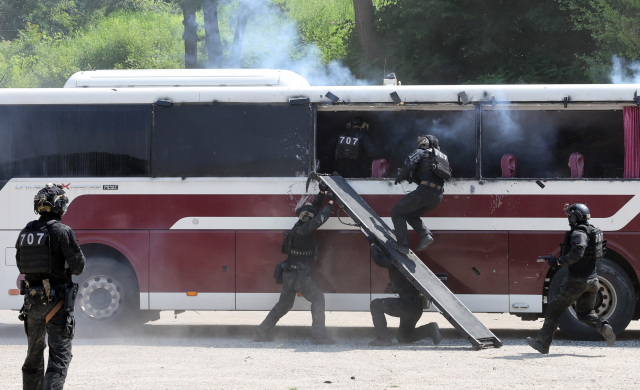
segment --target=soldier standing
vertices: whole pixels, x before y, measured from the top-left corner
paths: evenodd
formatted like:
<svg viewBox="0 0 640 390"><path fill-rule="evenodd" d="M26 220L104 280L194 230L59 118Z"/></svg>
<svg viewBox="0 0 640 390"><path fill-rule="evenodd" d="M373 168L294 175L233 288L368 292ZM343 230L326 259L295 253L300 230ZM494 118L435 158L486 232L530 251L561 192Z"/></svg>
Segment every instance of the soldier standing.
<svg viewBox="0 0 640 390"><path fill-rule="evenodd" d="M422 222L420 216L437 207L442 200L444 183L451 178L452 171L449 166L448 157L440 151L439 143L436 137L431 135L424 135L417 138L418 149L408 156L395 181L396 185L406 179L409 183L415 182L419 185L415 190L403 197L392 209L391 215L395 230L397 243L391 242L393 248L404 254L409 253L409 247L407 223L420 235L420 242L415 250L420 251L426 249L434 240L431 233Z"/></svg>
<svg viewBox="0 0 640 390"><path fill-rule="evenodd" d="M31 222L21 231L16 244L16 262L21 273L25 275L25 280L21 282L21 292L25 297L19 318L24 321L24 326L28 340L27 356L22 368L23 378L23 386L24 390L63 389L69 365L72 357L71 348L75 330L74 309L77 285L72 282L71 275L80 275L84 270L85 258L78 244L73 230L60 222L62 216L66 211L69 200L61 188L53 184L48 184L34 197L34 212L39 213L41 218ZM49 357L46 372L44 370L45 335L48 335Z"/></svg>
<svg viewBox="0 0 640 390"><path fill-rule="evenodd" d="M387 326L385 314L401 318L397 336L398 343L410 343L430 337L435 345L439 344L442 340L437 323L433 322L419 327L415 327L423 313L422 300L419 292L393 264L391 257L378 247L375 237L367 236L371 246L370 250L372 259L378 266L389 269L391 292L397 294L399 298L386 298L373 300L370 305L371 313L376 335L376 339L370 342L368 346L392 346L392 336Z"/></svg>
<svg viewBox="0 0 640 390"><path fill-rule="evenodd" d="M582 204L565 205L565 210L571 227L570 231L566 232L559 259L552 254L539 257L548 261L550 267L554 269L564 265L568 267L568 278L563 282L554 298L548 305L543 326L536 338L527 337L526 341L533 348L543 354L548 354L553 335L558 326L561 315L574 303L577 318L586 325L596 329L604 338L609 346L613 345L616 339L614 331L608 322L596 315L594 311L599 285L596 268L597 261L604 256L605 248L602 231L588 222L590 218L590 212L586 205Z"/></svg>
<svg viewBox="0 0 640 390"><path fill-rule="evenodd" d="M342 177L349 178L362 178L371 176L371 161L385 157L382 153L370 140L368 134L369 125L361 117L357 117L347 124L348 131L338 137L335 155L336 162L335 169Z"/></svg>
<svg viewBox="0 0 640 390"><path fill-rule="evenodd" d="M253 341L259 342L274 341L273 330L280 318L290 311L293 306L297 291L307 300L311 302L312 326L312 343L317 344L334 344L335 340L327 337L325 325L325 299L323 293L310 278L310 265L317 257L317 242L313 233L328 220L333 208L333 199L320 211L326 191L331 196L326 185L321 183L319 193L311 204L307 204L297 209L296 214L299 218L292 230L286 233L283 246L283 253L288 254L288 259L276 267L277 280L282 283L282 291L278 301L258 328Z"/></svg>

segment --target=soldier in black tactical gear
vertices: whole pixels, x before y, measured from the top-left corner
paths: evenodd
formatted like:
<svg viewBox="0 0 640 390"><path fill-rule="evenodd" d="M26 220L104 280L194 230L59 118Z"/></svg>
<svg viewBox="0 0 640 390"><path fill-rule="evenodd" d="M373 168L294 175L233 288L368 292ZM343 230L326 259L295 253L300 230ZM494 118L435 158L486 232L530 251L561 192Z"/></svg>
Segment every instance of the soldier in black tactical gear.
<svg viewBox="0 0 640 390"><path fill-rule="evenodd" d="M384 157L381 151L372 143L367 134L369 126L361 117L357 117L347 124L348 131L338 137L335 155L336 162L335 169L340 175L346 178L362 178L371 176L371 164L373 160L380 159Z"/></svg>
<svg viewBox="0 0 640 390"><path fill-rule="evenodd" d="M423 311L421 296L419 292L397 268L392 262L392 257L377 246L377 240L372 236L367 237L371 245L371 257L378 266L389 269L389 273L391 292L398 295L398 298L386 298L373 300L370 305L371 313L376 335L376 339L370 342L368 346L392 346L392 336L387 326L385 314L401 318L397 336L398 343L410 343L430 337L435 345L439 344L442 340L437 323L433 322L419 327L415 327L422 315Z"/></svg>
<svg viewBox="0 0 640 390"><path fill-rule="evenodd" d="M317 344L334 344L336 341L327 336L325 326L325 299L323 293L310 278L310 265L317 257L317 242L314 235L315 231L328 220L333 208L333 199L320 211L325 196L325 192L331 200L332 194L323 182L320 186L320 192L311 204L306 204L295 211L299 219L291 231L285 233L285 237L283 245L283 253L289 254L287 260L277 265L275 277L282 286L282 291L279 300L258 328L254 340L258 342L273 341L273 330L279 319L285 315L293 306L295 298L298 292L307 300L311 302L312 325L312 343Z"/></svg>
<svg viewBox="0 0 640 390"><path fill-rule="evenodd" d="M538 257L547 261L552 269L567 265L569 271L567 279L563 282L553 300L548 304L542 329L536 338L527 337L526 341L533 348L543 354L548 354L553 335L557 328L561 315L574 303L577 318L584 324L596 329L604 338L609 346L613 345L616 339L614 331L608 322L597 316L594 312L599 285L596 268L597 261L602 258L606 250L602 232L599 228L589 224L590 212L586 205L582 204L565 205L565 210L572 230L565 233L565 237L562 245L560 257L556 258L553 254Z"/></svg>
<svg viewBox="0 0 640 390"><path fill-rule="evenodd" d="M28 340L27 356L22 367L24 390L63 389L71 357L71 346L75 328L74 313L75 296L78 287L72 282L71 275L81 275L85 266L85 258L70 227L61 223L61 218L67 209L68 199L61 187L48 183L34 198L34 212L41 214L38 220L30 222L20 233L15 246L17 250L16 259L18 268L25 278L21 285L21 294L25 295L24 303L19 318L24 321L24 326ZM45 335L48 335L49 357L46 373L44 367Z"/></svg>
<svg viewBox="0 0 640 390"><path fill-rule="evenodd" d="M391 215L395 230L397 243L391 243L392 247L400 252L405 254L409 253L409 245L407 227L407 222L420 236L420 241L416 249L418 251L424 250L435 241L431 233L422 222L420 216L437 207L442 200L444 183L452 177L447 156L440 151L439 143L436 137L431 135L417 137L418 149L408 156L395 181L396 185L406 179L409 183L415 182L418 186L415 190L403 197L392 209Z"/></svg>

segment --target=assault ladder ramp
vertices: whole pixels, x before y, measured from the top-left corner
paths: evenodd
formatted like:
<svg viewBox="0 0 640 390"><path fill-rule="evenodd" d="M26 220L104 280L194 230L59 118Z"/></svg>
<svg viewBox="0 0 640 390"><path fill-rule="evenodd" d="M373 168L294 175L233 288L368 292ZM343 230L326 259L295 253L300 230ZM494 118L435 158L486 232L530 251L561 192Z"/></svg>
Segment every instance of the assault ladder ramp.
<svg viewBox="0 0 640 390"><path fill-rule="evenodd" d="M428 298L443 315L458 331L465 338L478 350L489 347L500 348L503 344L441 281L412 251L406 255L395 250L388 244L395 241L395 235L383 221L344 179L337 175L320 175L312 172L307 182L307 188L312 179L325 183L335 195L334 200L358 225L365 235L374 235L379 242L395 259L393 263L410 282L419 290L421 294Z"/></svg>

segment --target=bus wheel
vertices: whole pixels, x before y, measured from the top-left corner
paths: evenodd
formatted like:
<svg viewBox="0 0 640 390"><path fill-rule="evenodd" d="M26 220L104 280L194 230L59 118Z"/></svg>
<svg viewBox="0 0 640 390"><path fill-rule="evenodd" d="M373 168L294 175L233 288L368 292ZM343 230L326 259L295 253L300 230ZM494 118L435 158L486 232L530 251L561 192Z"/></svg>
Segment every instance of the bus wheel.
<svg viewBox="0 0 640 390"><path fill-rule="evenodd" d="M617 335L627 327L631 320L635 309L635 291L631 280L624 270L611 260L604 258L598 261L597 270L600 285L594 309L596 314L610 323ZM580 322L577 318L574 304L560 317L559 324L560 329L571 338L581 340L603 340L602 336L594 329ZM568 274L568 267L562 267L553 277L549 286L549 302L554 298L560 286Z"/></svg>
<svg viewBox="0 0 640 390"><path fill-rule="evenodd" d="M124 327L136 323L136 319L140 316L140 297L137 279L133 272L118 262L108 258L99 257L87 259L87 266L82 275L74 277L74 281L79 285L76 303L76 319L79 333L84 334L88 332L101 332Z"/></svg>

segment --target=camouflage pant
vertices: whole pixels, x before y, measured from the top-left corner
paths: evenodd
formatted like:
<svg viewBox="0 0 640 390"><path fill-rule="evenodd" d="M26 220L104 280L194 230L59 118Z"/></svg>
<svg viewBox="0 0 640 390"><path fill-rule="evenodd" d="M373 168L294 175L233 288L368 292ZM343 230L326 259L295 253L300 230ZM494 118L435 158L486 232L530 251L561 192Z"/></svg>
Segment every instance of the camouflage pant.
<svg viewBox="0 0 640 390"><path fill-rule="evenodd" d="M553 340L553 335L557 329L560 317L574 302L576 305L575 310L577 318L586 325L601 331L603 320L596 315L593 310L595 305L599 285L598 278L585 278L569 276L560 287L555 297L549 304L546 311L544 324L537 338L548 348Z"/></svg>
<svg viewBox="0 0 640 390"><path fill-rule="evenodd" d="M33 297L25 296L25 320L24 325L28 341L28 347L27 356L22 367L23 379L23 390L36 390L63 389L69 365L72 358L71 347L74 330L73 316L69 320L61 308L46 324L46 316L54 307L56 303L47 303L43 297ZM48 335L49 356L47 369L45 374L44 366L45 335Z"/></svg>
<svg viewBox="0 0 640 390"><path fill-rule="evenodd" d="M370 306L376 337L381 340L392 340L392 335L387 326L385 314L400 318L400 323L397 336L398 341L402 343L407 343L417 341L428 336L427 325L416 328L415 326L420 319L423 313L422 305L418 294L400 294L399 298L388 298L376 299L371 302Z"/></svg>
<svg viewBox="0 0 640 390"><path fill-rule="evenodd" d="M285 271L283 275L282 292L278 301L258 328L258 333L264 335L269 334L281 318L290 311L294 304L296 293L299 292L307 301L311 302L312 326L312 337L319 340L326 338L325 319L325 300L323 292L319 289L311 279L309 275L310 271L308 267L304 267L300 270Z"/></svg>

